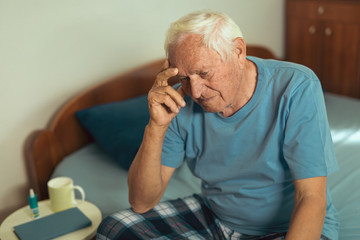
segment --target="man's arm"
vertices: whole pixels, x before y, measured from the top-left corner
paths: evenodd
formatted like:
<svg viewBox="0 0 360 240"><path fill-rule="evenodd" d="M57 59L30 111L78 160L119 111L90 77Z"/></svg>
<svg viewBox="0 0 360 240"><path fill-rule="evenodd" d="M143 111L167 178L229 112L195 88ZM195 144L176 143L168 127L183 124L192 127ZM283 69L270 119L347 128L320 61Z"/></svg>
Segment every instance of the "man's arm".
<svg viewBox="0 0 360 240"><path fill-rule="evenodd" d="M173 76L177 75L178 70L175 68L169 68L169 64L167 60L163 67L163 71L158 74L153 86L148 95L150 118L149 123L146 127L142 143L136 156L129 170L128 176L129 196L129 201L133 210L138 213L142 213L147 211L154 207L160 200L175 169L161 165L161 156L163 143L165 138L166 132L171 122L179 112L181 107L185 107L184 96L181 86L177 91L168 85L168 79Z"/></svg>
<svg viewBox="0 0 360 240"><path fill-rule="evenodd" d="M326 189L327 177L315 177L313 178L303 179L294 181L295 189L295 203L291 219L289 230L286 236L286 240L306 239L309 240L319 240L320 238L324 223L326 212L327 199L326 198Z"/></svg>

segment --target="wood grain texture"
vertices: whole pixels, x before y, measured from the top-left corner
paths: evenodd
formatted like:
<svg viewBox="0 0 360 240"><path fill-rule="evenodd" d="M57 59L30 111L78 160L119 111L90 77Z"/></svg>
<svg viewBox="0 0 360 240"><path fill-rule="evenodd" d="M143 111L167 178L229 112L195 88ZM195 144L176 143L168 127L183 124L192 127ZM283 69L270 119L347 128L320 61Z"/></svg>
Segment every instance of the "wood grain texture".
<svg viewBox="0 0 360 240"><path fill-rule="evenodd" d="M325 90L329 92L356 98L360 98L360 1L302 0L287 0L286 5L286 60L299 63L307 66L313 70L319 78Z"/></svg>

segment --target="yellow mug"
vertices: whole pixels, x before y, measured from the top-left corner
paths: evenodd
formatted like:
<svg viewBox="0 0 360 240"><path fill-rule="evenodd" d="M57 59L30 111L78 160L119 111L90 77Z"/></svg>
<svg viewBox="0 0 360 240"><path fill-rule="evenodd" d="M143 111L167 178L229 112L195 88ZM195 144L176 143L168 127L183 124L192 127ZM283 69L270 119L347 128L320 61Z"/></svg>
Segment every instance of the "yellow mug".
<svg viewBox="0 0 360 240"><path fill-rule="evenodd" d="M81 199L80 203L84 202L85 198L85 193L82 187L73 184L73 180L71 178L67 177L57 177L48 181L48 191L51 205L51 209L55 212L56 212L68 209L74 207L74 206L79 203L75 200L74 190L78 190L79 191L81 195Z"/></svg>

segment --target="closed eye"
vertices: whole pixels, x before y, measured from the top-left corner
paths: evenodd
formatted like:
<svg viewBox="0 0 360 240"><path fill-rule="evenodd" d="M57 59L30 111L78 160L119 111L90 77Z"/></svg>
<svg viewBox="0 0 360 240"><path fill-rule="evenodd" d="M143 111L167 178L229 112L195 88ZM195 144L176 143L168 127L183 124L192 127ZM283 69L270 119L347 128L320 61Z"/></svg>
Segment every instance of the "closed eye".
<svg viewBox="0 0 360 240"><path fill-rule="evenodd" d="M191 79L187 76L179 76L178 74L178 77L179 81L184 82L184 81L188 81ZM208 72L200 72L199 75L203 78L208 75Z"/></svg>
<svg viewBox="0 0 360 240"><path fill-rule="evenodd" d="M189 77L187 76L183 77L179 77L179 79L182 83L184 81L188 81L189 79Z"/></svg>

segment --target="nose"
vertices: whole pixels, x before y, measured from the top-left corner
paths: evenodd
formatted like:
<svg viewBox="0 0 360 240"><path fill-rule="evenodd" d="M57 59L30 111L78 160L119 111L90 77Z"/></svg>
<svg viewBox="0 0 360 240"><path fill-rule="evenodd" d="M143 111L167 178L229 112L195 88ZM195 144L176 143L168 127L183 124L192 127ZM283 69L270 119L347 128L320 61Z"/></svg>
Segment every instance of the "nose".
<svg viewBox="0 0 360 240"><path fill-rule="evenodd" d="M189 79L190 77L189 83L190 81L190 90L193 98L197 99L201 97L203 89L203 83L202 85L200 78L199 80L197 76L190 76Z"/></svg>

